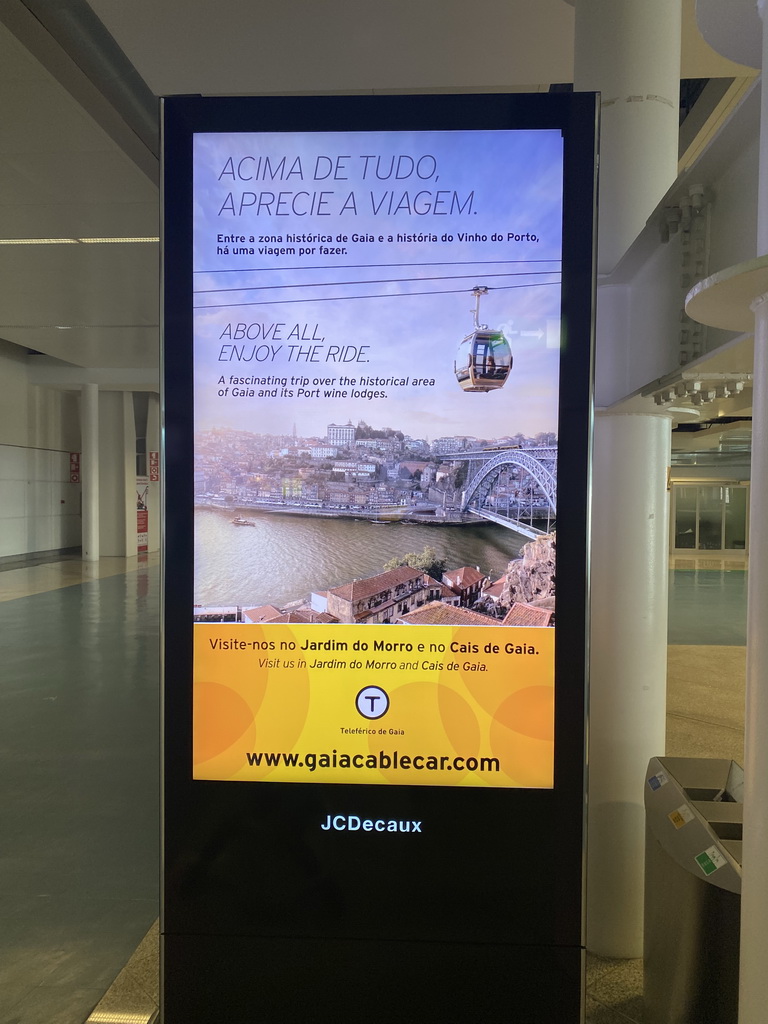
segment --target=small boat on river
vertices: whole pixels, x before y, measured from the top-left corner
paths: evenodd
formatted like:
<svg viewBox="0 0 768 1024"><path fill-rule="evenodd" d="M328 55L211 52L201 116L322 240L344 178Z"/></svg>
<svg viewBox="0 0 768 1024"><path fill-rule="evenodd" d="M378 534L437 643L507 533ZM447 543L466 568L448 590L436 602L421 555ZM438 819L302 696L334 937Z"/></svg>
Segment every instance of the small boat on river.
<svg viewBox="0 0 768 1024"><path fill-rule="evenodd" d="M254 521L246 519L242 517L238 516L232 520L232 525L239 526L245 526L254 527L257 525Z"/></svg>

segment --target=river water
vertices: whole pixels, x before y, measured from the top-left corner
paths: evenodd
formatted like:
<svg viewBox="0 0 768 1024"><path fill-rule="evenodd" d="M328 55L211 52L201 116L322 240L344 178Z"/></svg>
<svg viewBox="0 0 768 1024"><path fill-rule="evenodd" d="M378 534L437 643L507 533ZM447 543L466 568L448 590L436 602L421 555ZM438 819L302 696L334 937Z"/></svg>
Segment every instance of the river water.
<svg viewBox="0 0 768 1024"><path fill-rule="evenodd" d="M447 569L476 564L494 580L503 575L509 561L516 557L527 538L493 523L469 526L437 526L396 523L375 523L355 520L269 514L249 510L247 517L256 523L256 528L232 526L233 513L210 509L195 510L196 555L195 568L195 603L206 606L239 605L254 607L268 603L279 607L307 597L311 591L325 590L381 572L385 563L394 557L423 550L429 544L445 559Z"/></svg>

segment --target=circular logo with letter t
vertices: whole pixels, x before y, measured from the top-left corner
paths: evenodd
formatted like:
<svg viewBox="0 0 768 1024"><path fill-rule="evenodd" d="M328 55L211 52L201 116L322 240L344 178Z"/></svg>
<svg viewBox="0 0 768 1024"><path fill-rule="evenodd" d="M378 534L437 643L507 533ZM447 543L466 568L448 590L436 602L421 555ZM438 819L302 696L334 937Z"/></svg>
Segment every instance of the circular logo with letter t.
<svg viewBox="0 0 768 1024"><path fill-rule="evenodd" d="M389 697L385 690L377 686L369 685L360 690L355 701L357 710L360 715L368 719L378 719L384 716L389 709L390 704Z"/></svg>

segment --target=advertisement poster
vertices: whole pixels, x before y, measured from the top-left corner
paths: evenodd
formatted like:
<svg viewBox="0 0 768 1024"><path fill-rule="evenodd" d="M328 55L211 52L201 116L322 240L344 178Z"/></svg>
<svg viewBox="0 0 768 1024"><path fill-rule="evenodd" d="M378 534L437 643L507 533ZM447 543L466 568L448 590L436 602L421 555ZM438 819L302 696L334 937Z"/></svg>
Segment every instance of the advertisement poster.
<svg viewBox="0 0 768 1024"><path fill-rule="evenodd" d="M563 142L558 130L404 132L220 133L195 135L193 152L195 505L194 778L212 780L547 788L553 784L556 472L560 345Z"/></svg>

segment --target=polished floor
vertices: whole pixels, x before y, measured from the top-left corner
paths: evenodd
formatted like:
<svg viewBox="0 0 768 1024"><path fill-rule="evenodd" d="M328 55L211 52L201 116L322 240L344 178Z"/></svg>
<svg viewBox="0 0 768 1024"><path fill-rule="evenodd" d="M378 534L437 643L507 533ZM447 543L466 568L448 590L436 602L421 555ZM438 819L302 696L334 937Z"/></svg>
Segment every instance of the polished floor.
<svg viewBox="0 0 768 1024"><path fill-rule="evenodd" d="M158 643L159 567L106 559L93 570L77 561L10 569L0 573L0 634L3 638L0 675L0 1024L82 1024L158 916L158 770L159 752Z"/></svg>
<svg viewBox="0 0 768 1024"><path fill-rule="evenodd" d="M150 1024L157 1012L158 934L158 618L159 572L156 561L103 559L94 566L71 558L28 566L0 565L0 633L3 637L0 692L0 1024ZM670 571L670 607L667 754L742 758L746 579L744 571L695 567ZM624 1024L642 1022L642 963L589 957L587 1015L588 1024Z"/></svg>

